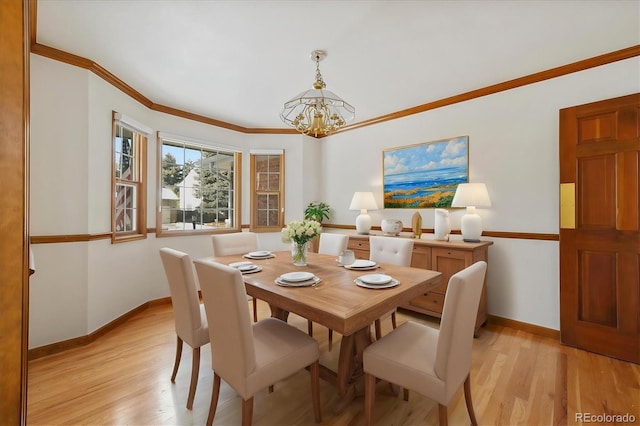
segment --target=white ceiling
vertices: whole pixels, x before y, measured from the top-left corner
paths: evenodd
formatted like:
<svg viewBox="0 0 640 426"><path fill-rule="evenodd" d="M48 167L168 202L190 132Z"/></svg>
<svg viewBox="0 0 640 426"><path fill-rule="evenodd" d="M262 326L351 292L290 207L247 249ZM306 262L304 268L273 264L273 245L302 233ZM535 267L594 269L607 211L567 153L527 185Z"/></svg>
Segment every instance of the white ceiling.
<svg viewBox="0 0 640 426"><path fill-rule="evenodd" d="M308 58L313 49L325 49L329 56L319 65L328 88L356 107L355 123L558 66L640 44L640 0L451 1L273 1L39 0L37 8L37 42L93 60L154 102L249 128L283 128L279 113L285 101L312 85L316 65Z"/></svg>

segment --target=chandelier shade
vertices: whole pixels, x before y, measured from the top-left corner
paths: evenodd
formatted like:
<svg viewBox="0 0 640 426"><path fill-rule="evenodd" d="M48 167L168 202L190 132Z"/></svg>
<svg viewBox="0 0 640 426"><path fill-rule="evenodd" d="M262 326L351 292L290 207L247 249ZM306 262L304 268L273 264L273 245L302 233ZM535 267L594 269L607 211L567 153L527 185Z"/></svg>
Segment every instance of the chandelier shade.
<svg viewBox="0 0 640 426"><path fill-rule="evenodd" d="M322 51L312 51L311 56L316 62L316 79L312 88L300 93L286 102L280 116L284 123L294 128L301 133L316 137L325 136L334 132L347 123L353 120L355 116L355 108L336 94L325 89L326 85L323 80L319 68L319 63L327 54Z"/></svg>

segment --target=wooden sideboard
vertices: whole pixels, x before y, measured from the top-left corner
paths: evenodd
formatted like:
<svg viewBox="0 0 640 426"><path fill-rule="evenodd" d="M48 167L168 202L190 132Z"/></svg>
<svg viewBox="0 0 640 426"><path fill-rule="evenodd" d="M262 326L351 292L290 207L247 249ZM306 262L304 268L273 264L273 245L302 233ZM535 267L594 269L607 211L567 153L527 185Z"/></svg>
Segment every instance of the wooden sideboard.
<svg viewBox="0 0 640 426"><path fill-rule="evenodd" d="M438 271L442 273L442 284L436 289L414 299L408 304L400 307L431 316L441 318L443 305L449 279L452 275L478 261L488 261L488 247L494 243L490 241L484 241L477 243L468 243L460 241L443 241L419 239L414 239L414 243L411 266ZM353 250L357 259L369 259L369 235L350 235L348 247ZM477 332L480 326L486 322L487 316L486 277L482 293L476 321L475 331ZM389 238L411 238L399 236Z"/></svg>

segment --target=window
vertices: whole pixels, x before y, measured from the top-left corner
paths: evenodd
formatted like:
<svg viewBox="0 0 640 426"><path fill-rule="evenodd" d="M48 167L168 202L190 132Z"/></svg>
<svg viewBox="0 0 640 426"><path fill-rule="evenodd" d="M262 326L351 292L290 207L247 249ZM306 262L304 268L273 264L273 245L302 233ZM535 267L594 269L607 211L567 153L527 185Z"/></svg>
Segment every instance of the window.
<svg viewBox="0 0 640 426"><path fill-rule="evenodd" d="M112 243L146 238L146 185L147 135L150 130L121 114L113 112L113 150L112 173Z"/></svg>
<svg viewBox="0 0 640 426"><path fill-rule="evenodd" d="M241 154L231 149L216 148L203 142L198 142L175 136L159 133L160 163L159 167L161 183L156 235L161 236L203 233L227 232L231 230L240 230L240 174Z"/></svg>
<svg viewBox="0 0 640 426"><path fill-rule="evenodd" d="M282 150L266 150L262 151L252 151L250 159L251 172L251 230L257 232L279 232L284 226L284 155Z"/></svg>

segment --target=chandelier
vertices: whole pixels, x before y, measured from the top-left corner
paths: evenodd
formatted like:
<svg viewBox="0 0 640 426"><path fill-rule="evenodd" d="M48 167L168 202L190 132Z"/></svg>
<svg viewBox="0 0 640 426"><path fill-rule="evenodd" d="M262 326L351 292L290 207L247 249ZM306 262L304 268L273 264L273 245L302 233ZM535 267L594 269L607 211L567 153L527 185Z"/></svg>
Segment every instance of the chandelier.
<svg viewBox="0 0 640 426"><path fill-rule="evenodd" d="M316 78L312 89L304 91L286 102L280 116L285 123L294 128L299 132L310 136L319 137L329 135L350 121L354 119L355 113L354 107L332 92L325 89L326 85L320 72L319 62L327 56L326 51L315 50L311 54L311 59L316 61Z"/></svg>

